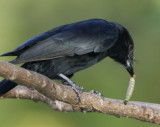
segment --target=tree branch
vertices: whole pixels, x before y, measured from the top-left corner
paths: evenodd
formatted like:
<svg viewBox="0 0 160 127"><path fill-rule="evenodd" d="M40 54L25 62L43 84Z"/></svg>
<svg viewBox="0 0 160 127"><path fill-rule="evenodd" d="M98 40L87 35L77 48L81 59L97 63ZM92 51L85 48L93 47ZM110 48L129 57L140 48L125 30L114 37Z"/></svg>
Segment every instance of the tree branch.
<svg viewBox="0 0 160 127"><path fill-rule="evenodd" d="M54 101L40 93L36 90L31 90L24 86L18 86L16 87L10 91L4 96L2 97L5 98L12 98L27 99L31 100L35 102L40 101L45 103L51 107L52 109L60 111L71 112L73 111L72 105L56 100Z"/></svg>
<svg viewBox="0 0 160 127"><path fill-rule="evenodd" d="M57 84L45 76L42 75L35 72L26 70L22 68L11 64L0 60L0 76L1 76L22 85L23 85L27 87L17 87L3 97L13 98L17 98L28 99L36 101L40 101L44 102L52 107L53 109L63 111L96 112L100 112L106 114L111 114L117 116L122 116L136 119L153 123L160 124L160 106L159 104L155 104L142 102L134 102L130 101L127 105L124 105L122 100L111 99L102 97L97 95L85 92L84 92L80 95L82 95L81 102L77 103L78 102L77 98L77 94L75 92L71 87L65 86L61 84ZM31 90L27 89L30 88Z"/></svg>

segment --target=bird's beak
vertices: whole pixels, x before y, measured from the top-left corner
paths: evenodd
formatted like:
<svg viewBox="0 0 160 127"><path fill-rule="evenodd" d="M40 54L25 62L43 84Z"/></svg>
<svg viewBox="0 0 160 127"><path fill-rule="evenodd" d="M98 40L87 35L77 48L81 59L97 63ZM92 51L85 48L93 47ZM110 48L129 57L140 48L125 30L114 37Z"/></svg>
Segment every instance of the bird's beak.
<svg viewBox="0 0 160 127"><path fill-rule="evenodd" d="M126 66L125 67L127 71L128 71L132 78L134 76L133 63L131 60L127 60L126 62Z"/></svg>

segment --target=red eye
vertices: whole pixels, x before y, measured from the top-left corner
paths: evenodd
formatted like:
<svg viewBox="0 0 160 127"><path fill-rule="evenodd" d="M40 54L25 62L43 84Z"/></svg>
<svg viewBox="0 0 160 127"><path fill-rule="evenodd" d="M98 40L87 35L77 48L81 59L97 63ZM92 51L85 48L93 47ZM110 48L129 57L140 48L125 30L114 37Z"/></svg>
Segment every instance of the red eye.
<svg viewBox="0 0 160 127"><path fill-rule="evenodd" d="M135 48L134 47L133 45L129 45L129 51L131 51Z"/></svg>

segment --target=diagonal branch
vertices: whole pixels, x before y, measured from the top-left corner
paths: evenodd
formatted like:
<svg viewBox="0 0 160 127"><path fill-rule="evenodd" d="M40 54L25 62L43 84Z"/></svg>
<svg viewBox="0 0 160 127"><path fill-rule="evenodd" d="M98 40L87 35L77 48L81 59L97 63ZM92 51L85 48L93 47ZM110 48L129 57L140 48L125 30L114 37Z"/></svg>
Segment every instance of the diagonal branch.
<svg viewBox="0 0 160 127"><path fill-rule="evenodd" d="M27 88L23 87L18 87L7 94L3 97L18 98L16 97L34 100L38 100L46 103L51 106L52 106L51 102L55 107L52 109L60 110L56 104L55 104L57 100L63 105L67 105L67 106L62 106L61 111L70 111L91 112L99 112L107 114L111 114L117 116L122 116L136 119L153 123L160 124L160 106L159 104L155 104L142 102L131 102L131 101L126 105L123 104L123 101L119 100L106 98L93 94L85 92L82 93L82 97L81 102L77 104L77 96L75 92L70 87L59 84L54 83L54 82L45 76L42 75L35 72L29 71L19 67L6 62L0 60L0 76L4 77L17 83L26 86ZM20 91L24 90L28 91L28 94L23 94L25 93ZM28 87L29 88L34 89L29 91ZM69 106L69 109L64 109L68 106ZM18 89L20 92L17 92ZM28 95L32 95L33 96L28 96Z"/></svg>
<svg viewBox="0 0 160 127"><path fill-rule="evenodd" d="M73 109L72 105L71 105L67 103L62 102L57 100L54 100L54 101L40 93L36 90L31 90L24 86L18 86L16 87L10 91L4 96L2 97L5 98L14 98L27 99L31 100L35 102L40 101L45 103L51 107L52 109L60 111L71 112L73 111Z"/></svg>

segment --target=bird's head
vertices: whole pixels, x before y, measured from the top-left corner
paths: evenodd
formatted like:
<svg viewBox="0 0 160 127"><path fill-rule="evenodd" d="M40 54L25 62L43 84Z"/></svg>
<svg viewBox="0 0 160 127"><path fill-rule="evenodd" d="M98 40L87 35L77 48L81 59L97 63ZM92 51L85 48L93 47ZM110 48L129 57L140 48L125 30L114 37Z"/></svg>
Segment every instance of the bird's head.
<svg viewBox="0 0 160 127"><path fill-rule="evenodd" d="M123 65L132 77L134 76L133 64L134 50L134 44L132 39L129 33L124 27L120 25L115 23L117 27L119 30L119 38L115 44L109 51L109 56L116 61Z"/></svg>

